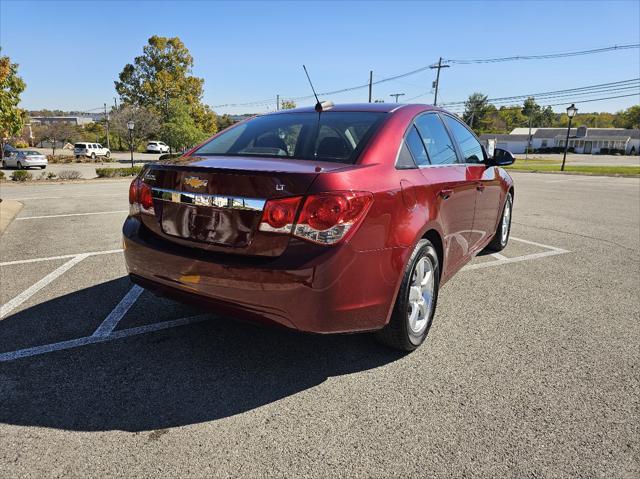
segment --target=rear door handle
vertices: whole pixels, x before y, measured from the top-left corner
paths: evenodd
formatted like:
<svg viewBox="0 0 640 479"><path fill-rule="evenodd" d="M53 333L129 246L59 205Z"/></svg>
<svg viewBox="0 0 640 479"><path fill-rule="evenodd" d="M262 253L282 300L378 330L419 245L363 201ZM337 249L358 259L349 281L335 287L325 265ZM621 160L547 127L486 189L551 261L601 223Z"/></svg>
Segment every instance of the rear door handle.
<svg viewBox="0 0 640 479"><path fill-rule="evenodd" d="M452 189L444 189L439 192L439 196L443 199L445 200L449 198L454 192Z"/></svg>

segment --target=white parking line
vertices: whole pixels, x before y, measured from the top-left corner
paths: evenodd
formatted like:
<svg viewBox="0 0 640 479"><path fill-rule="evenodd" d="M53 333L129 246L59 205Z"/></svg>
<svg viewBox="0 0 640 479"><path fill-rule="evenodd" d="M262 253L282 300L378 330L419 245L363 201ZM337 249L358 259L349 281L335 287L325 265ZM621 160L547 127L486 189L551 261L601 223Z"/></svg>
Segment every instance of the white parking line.
<svg viewBox="0 0 640 479"><path fill-rule="evenodd" d="M196 323L201 322L209 318L209 315L199 315L197 316L189 317L152 324L138 327L115 331L108 335L104 336L90 336L34 347L22 349L4 353L0 353L0 362L6 362L28 357L36 356L57 351L75 348L88 345L120 339L128 337Z"/></svg>
<svg viewBox="0 0 640 479"><path fill-rule="evenodd" d="M92 335L75 339L2 353L0 353L0 362L5 362L93 344L100 343L186 325L203 321L210 315L201 315L173 320L132 328L114 331L116 326L129 310L145 289L134 285L99 326ZM70 268L87 257L95 255L121 252L123 250L110 250L90 253L5 262L0 265L19 264L58 259L73 258L0 308L0 319L45 286L65 272ZM511 240L540 247L548 250L543 252L510 258L498 253L492 255L497 260L476 264L467 265L460 271L466 271L531 260L570 252L567 250L511 236Z"/></svg>
<svg viewBox="0 0 640 479"><path fill-rule="evenodd" d="M18 217L14 220L23 220L46 219L50 218L71 217L78 216L99 215L121 213L127 213L129 210L112 210L114 211L95 212L81 213L66 214L48 215L40 216L22 217Z"/></svg>
<svg viewBox="0 0 640 479"><path fill-rule="evenodd" d="M461 271L466 271L479 269L526 261L562 254L569 253L569 251L552 246L514 237L510 237L510 240L512 240L536 246L547 249L548 251L520 256L510 258L498 253L491 254L498 259L495 261L467 265L462 268Z"/></svg>
<svg viewBox="0 0 640 479"><path fill-rule="evenodd" d="M98 337L103 337L111 334L119 322L129 310L145 289L137 285L134 285L94 332L91 336Z"/></svg>
<svg viewBox="0 0 640 479"><path fill-rule="evenodd" d="M71 258L76 257L82 255L91 256L109 254L118 253L123 252L123 249L117 249L113 250L107 250L91 252L64 255L48 257L44 257L21 260L8 261L0 263L0 267L13 265L24 264L39 262L48 261Z"/></svg>
<svg viewBox="0 0 640 479"><path fill-rule="evenodd" d="M4 317L21 304L27 300L37 292L46 286L76 264L88 257L87 253L76 256L53 271L24 291L0 307L0 319Z"/></svg>

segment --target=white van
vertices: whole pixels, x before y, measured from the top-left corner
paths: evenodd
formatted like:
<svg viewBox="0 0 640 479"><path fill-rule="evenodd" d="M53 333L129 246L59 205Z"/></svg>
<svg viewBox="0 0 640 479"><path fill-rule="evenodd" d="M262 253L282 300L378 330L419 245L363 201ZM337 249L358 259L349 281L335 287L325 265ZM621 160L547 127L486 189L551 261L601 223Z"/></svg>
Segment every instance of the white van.
<svg viewBox="0 0 640 479"><path fill-rule="evenodd" d="M88 157L94 160L98 157L103 157L110 158L110 150L102 146L101 144L84 142L79 142L74 144L74 154L76 158L80 158L81 156Z"/></svg>

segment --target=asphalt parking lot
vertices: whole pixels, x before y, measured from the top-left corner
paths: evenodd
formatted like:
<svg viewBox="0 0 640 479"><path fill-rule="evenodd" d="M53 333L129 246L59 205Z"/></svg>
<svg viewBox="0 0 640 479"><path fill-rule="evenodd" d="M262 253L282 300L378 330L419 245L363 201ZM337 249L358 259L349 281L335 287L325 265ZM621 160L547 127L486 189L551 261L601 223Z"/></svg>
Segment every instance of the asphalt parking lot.
<svg viewBox="0 0 640 479"><path fill-rule="evenodd" d="M640 255L640 179L513 173L516 187L511 244L499 255L480 255L441 290L434 325L424 346L408 356L381 347L368 335L313 336L243 324L159 298L135 287L127 279L121 251L120 228L126 213L128 180L61 185L1 185L0 197L20 201L25 205L0 240L0 477L40 477L113 475L179 477L261 476L542 477L638 477L640 473Z"/></svg>

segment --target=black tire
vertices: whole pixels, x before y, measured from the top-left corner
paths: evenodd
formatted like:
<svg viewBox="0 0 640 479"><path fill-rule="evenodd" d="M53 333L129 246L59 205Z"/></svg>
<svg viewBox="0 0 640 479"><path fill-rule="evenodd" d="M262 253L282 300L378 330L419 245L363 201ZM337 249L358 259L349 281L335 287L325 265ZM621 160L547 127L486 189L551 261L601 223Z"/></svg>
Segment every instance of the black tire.
<svg viewBox="0 0 640 479"><path fill-rule="evenodd" d="M17 162L17 165L16 166L18 170L26 169L24 168L23 167L23 166L21 162Z"/></svg>
<svg viewBox="0 0 640 479"><path fill-rule="evenodd" d="M495 252L501 251L507 246L510 234L511 223L513 207L513 201L511 193L509 192L506 197L502 212L494 236L485 249ZM506 210L508 205L509 217L508 219L506 237L502 233L503 223Z"/></svg>
<svg viewBox="0 0 640 479"><path fill-rule="evenodd" d="M47 166L40 166L40 167L43 171L46 167Z"/></svg>
<svg viewBox="0 0 640 479"><path fill-rule="evenodd" d="M110 158L110 152L107 152L105 156L106 156L107 159Z"/></svg>
<svg viewBox="0 0 640 479"><path fill-rule="evenodd" d="M2 160L2 168L7 169L7 165L5 160Z"/></svg>
<svg viewBox="0 0 640 479"><path fill-rule="evenodd" d="M94 161L96 160L96 156L95 153L92 153L91 156L91 160Z"/></svg>
<svg viewBox="0 0 640 479"><path fill-rule="evenodd" d="M75 158L78 159L80 158L80 155L76 155Z"/></svg>
<svg viewBox="0 0 640 479"><path fill-rule="evenodd" d="M436 307L439 288L440 268L437 252L430 241L423 239L417 243L407 265L389 323L382 329L376 332L376 338L382 343L395 349L406 351L413 351L425 341L431 326ZM433 294L427 319L426 326L420 333L416 334L409 325L408 313L410 308L409 295L416 265L422 258L426 258L432 264L433 284Z"/></svg>

